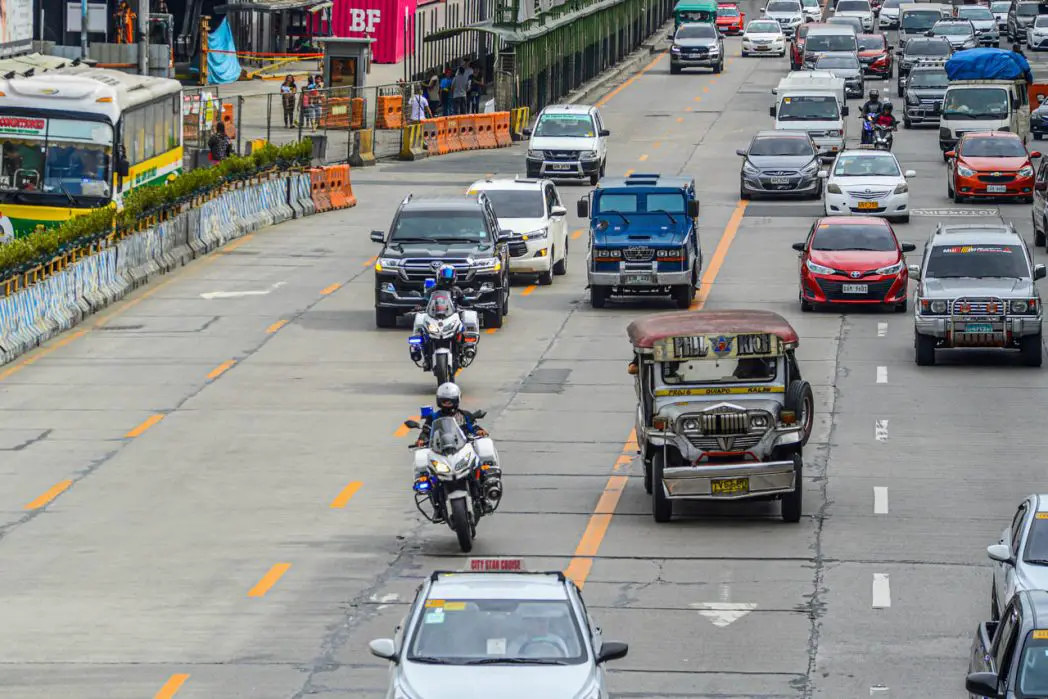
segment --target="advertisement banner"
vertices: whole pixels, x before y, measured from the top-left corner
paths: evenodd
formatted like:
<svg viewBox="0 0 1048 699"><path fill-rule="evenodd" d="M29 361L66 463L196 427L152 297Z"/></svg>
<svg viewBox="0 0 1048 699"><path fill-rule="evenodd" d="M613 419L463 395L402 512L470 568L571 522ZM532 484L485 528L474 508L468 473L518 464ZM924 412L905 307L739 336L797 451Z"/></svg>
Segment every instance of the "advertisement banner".
<svg viewBox="0 0 1048 699"><path fill-rule="evenodd" d="M334 0L331 18L331 23L334 36L354 38L372 38L376 41L372 44L373 62L381 64L390 64L400 62L407 53L413 51L413 46L405 46L405 32L406 18L411 22L414 18L417 5L416 0ZM408 42L414 42L414 36L408 36Z"/></svg>
<svg viewBox="0 0 1048 699"><path fill-rule="evenodd" d="M33 0L0 0L0 58L26 53L31 50L34 24Z"/></svg>
<svg viewBox="0 0 1048 699"><path fill-rule="evenodd" d="M46 133L48 120L41 118L5 116L0 118L0 135L12 135L36 137L43 138Z"/></svg>

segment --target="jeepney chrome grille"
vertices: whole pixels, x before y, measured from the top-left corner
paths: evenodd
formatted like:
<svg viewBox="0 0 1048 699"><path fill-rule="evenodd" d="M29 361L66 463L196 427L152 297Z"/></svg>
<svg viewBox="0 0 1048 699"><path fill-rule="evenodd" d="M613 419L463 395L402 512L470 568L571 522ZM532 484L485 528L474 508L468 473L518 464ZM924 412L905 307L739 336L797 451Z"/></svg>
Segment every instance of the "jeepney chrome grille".
<svg viewBox="0 0 1048 699"><path fill-rule="evenodd" d="M1002 299L996 298L960 298L953 301L951 305L951 310L953 315L1000 315L1005 313L1006 309L1005 303Z"/></svg>
<svg viewBox="0 0 1048 699"><path fill-rule="evenodd" d="M703 436L687 433L686 437L692 446L704 451L725 452L743 451L751 449L759 442L763 435L759 434L752 434L729 437L721 437Z"/></svg>
<svg viewBox="0 0 1048 699"><path fill-rule="evenodd" d="M746 434L748 430L748 417L746 413L715 413L701 415L699 420L702 433L709 436Z"/></svg>
<svg viewBox="0 0 1048 699"><path fill-rule="evenodd" d="M626 261L633 262L646 262L651 261L654 257L655 253L654 249L646 247L631 247L624 249L623 254Z"/></svg>

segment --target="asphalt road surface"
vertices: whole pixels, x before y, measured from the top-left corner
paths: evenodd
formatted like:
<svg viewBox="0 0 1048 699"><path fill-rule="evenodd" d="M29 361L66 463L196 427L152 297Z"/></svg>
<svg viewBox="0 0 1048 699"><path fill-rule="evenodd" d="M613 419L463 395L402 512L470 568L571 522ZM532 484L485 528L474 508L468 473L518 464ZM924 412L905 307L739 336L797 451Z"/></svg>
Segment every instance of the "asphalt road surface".
<svg viewBox="0 0 1048 699"><path fill-rule="evenodd" d="M360 206L262 231L151 286L0 373L0 696L25 699L380 697L388 670L366 650L369 639L391 635L420 579L434 569L459 568L463 559L448 528L419 521L412 504L409 437L399 425L432 400L433 380L408 361L406 332L374 329L370 230L384 228L404 195L453 194L489 173L508 177L523 170L523 148L517 147L353 171ZM803 337L798 355L815 391L819 419L806 455L805 515L799 525L783 524L776 504L686 507L687 518L656 526L629 441L635 408L625 328L629 320L669 304L617 304L598 312L588 305L583 265L587 240L572 204L586 186L560 186L573 220L569 272L550 287L515 286L506 326L482 335L478 360L460 376L467 409L485 408L507 472L501 511L480 523L474 556L524 556L530 569L572 569L606 637L630 643L629 657L611 665L610 684L617 697L956 697L962 694L971 632L989 613L990 572L983 547L994 541L1019 499L1043 483L1043 398L1048 369L1029 369L994 354L965 353L920 370L913 362L912 316L888 312L798 312L796 252L819 205L738 201L738 149L769 122L770 89L788 69L785 59L731 59L724 74L669 75L668 57L662 56L601 103L612 134L609 175L633 171L693 175L701 189L705 308L763 308L785 314ZM899 130L896 149L904 168L919 172L911 186L913 207L932 211L896 228L902 240L922 244L938 221L1010 219L1030 238L1028 205L954 205L946 199L943 166L933 130ZM990 219L956 215L961 209L990 212Z"/></svg>

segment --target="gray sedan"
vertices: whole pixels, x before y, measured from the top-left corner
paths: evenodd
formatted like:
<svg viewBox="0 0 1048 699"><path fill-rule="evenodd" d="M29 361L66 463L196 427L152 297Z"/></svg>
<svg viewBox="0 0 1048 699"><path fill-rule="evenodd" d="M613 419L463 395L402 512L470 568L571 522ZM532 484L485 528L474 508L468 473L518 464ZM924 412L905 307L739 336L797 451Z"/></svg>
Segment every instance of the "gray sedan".
<svg viewBox="0 0 1048 699"><path fill-rule="evenodd" d="M815 65L815 70L823 70L831 72L836 76L844 79L847 97L862 97L864 93L864 77L861 63L854 52L827 52L820 56Z"/></svg>
<svg viewBox="0 0 1048 699"><path fill-rule="evenodd" d="M1005 529L998 543L988 547L987 552L993 563L993 583L991 597L991 612L993 621L999 619L1000 611L1016 593L1026 590L1048 590L1048 494L1030 495L1018 508L1009 527Z"/></svg>

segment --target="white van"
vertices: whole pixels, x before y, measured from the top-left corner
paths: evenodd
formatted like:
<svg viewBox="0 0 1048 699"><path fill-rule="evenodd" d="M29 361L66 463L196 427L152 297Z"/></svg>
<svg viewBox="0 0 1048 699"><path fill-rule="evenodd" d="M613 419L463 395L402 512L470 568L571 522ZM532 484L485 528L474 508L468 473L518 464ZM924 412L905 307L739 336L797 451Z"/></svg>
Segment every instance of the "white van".
<svg viewBox="0 0 1048 699"><path fill-rule="evenodd" d="M1025 79L1010 80L965 80L951 81L944 96L939 133L939 144L944 153L953 149L963 133L975 131L1007 131L1017 134L1025 143L1028 139L1030 114L1029 96Z"/></svg>
<svg viewBox="0 0 1048 699"><path fill-rule="evenodd" d="M824 71L791 72L773 91L777 101L768 111L775 120L774 129L797 131L805 131L813 140L823 157L831 158L844 149L846 133L845 118L849 112L845 100L845 80Z"/></svg>
<svg viewBox="0 0 1048 699"><path fill-rule="evenodd" d="M898 37L900 46L904 45L907 39L917 36L925 36L939 19L953 17L952 6L939 3L923 3L900 4L899 17L899 26Z"/></svg>

